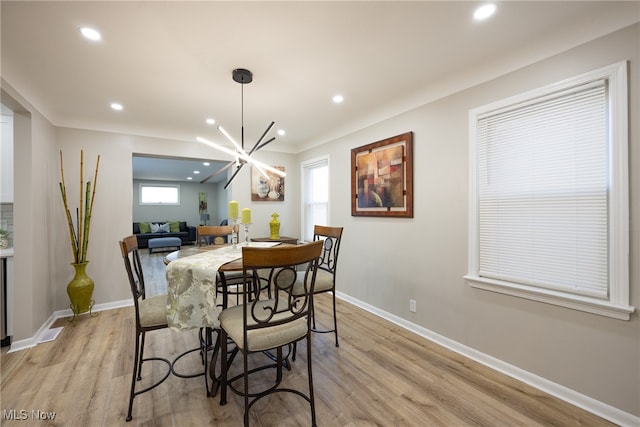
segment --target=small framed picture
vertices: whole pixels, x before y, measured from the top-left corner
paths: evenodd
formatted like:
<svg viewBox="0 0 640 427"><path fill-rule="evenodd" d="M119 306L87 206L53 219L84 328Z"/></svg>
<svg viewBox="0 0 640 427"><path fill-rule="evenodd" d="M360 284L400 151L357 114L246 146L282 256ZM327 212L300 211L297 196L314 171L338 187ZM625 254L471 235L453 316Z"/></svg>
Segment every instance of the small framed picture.
<svg viewBox="0 0 640 427"><path fill-rule="evenodd" d="M251 171L251 201L284 201L285 195L285 178L269 171L265 171L266 176L260 173L256 168L252 166ZM285 168L282 166L273 166L273 168L284 172Z"/></svg>

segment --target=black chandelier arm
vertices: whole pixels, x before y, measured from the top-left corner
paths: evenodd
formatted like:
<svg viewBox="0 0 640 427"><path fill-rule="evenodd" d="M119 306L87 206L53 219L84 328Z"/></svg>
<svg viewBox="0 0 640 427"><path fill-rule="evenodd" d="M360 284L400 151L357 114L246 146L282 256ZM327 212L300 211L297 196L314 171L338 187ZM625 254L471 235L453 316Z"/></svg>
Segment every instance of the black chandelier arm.
<svg viewBox="0 0 640 427"><path fill-rule="evenodd" d="M206 182L225 171L232 166L235 162L236 161L230 161L229 163L222 168L218 170L213 172L199 182L202 184L206 183Z"/></svg>
<svg viewBox="0 0 640 427"><path fill-rule="evenodd" d="M273 137L265 142L260 144L264 138L274 125L276 122L272 121L255 144L251 150L247 154L250 156L255 152L259 150L268 144L277 138ZM245 163L244 162L237 166L236 170L226 183L223 189L226 189L231 183L240 170L241 170ZM244 138L244 127L243 130L243 140Z"/></svg>
<svg viewBox="0 0 640 427"><path fill-rule="evenodd" d="M262 144L258 147L257 147L256 151L262 148L272 142L276 139L276 137L272 137L272 138L268 140Z"/></svg>
<svg viewBox="0 0 640 427"><path fill-rule="evenodd" d="M275 123L276 122L272 121L255 144L251 150L248 154L250 155L254 152L259 150L262 146L266 145L267 144L260 145L260 144L264 138L274 125ZM276 138L272 138L272 141L274 139Z"/></svg>
<svg viewBox="0 0 640 427"><path fill-rule="evenodd" d="M244 165L244 163L241 163L236 169L236 170L233 174L229 179L225 185L224 188L225 190L229 186L238 173L242 168Z"/></svg>

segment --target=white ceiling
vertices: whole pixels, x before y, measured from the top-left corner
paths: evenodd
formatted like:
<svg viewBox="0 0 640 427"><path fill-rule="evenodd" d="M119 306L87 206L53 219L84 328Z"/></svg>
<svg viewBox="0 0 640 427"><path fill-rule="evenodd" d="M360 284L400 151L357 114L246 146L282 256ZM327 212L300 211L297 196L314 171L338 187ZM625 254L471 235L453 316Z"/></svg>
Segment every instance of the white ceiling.
<svg viewBox="0 0 640 427"><path fill-rule="evenodd" d="M464 88L482 82L623 27L640 21L639 1L507 1L499 2L496 15L485 22L474 22L471 15L480 2L466 1L249 2L179 1L104 2L88 1L1 1L2 78L44 114L55 125L175 139L189 143L199 135L228 146L214 126L206 125L205 119L212 116L237 139L241 140L241 85L231 80L232 69L245 67L253 72L254 82L244 86L245 139L249 149L271 121L287 132L264 150L295 152L330 140ZM84 25L98 29L104 38L99 42L86 41L77 30ZM337 106L330 101L335 93L344 94L345 102ZM112 111L108 105L115 101L124 104L124 111Z"/></svg>
<svg viewBox="0 0 640 427"><path fill-rule="evenodd" d="M225 166L227 162L207 160L208 165L204 165L205 161L201 159L154 157L138 155L134 155L132 160L133 168L133 178L143 180L179 181L192 182L200 182L206 178L212 176L207 182L211 183L226 182L226 174L216 174L214 173Z"/></svg>

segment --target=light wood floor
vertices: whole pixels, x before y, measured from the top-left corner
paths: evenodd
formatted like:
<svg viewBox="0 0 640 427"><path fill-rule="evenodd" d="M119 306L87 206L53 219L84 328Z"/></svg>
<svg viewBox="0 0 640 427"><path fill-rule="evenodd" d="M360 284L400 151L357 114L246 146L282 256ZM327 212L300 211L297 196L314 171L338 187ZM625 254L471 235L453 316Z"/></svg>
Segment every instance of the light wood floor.
<svg viewBox="0 0 640 427"><path fill-rule="evenodd" d="M340 336L340 348L335 348L331 334L313 334L313 362L318 426L607 426L611 423L458 355L345 302L338 301ZM65 326L57 340L31 349L10 353L3 349L1 357L1 425L74 426L237 426L242 424L242 398L230 392L227 405L219 406L218 397L206 398L203 378L184 379L172 376L158 388L135 398L133 420L125 423L133 357L133 307L100 312L94 319L83 315L75 327L60 318L54 326ZM257 426L310 426L308 405L299 397L289 394L275 394L254 405L251 411L251 424ZM154 354L174 357L197 343L196 334L166 330L148 334L146 356ZM305 345L298 345L298 358L290 372L285 371L285 383L294 387L306 387ZM156 282L155 292L164 292L163 254L153 254L147 258L147 276ZM329 322L329 295L318 297L316 304L319 320ZM183 361L179 370L189 372L203 369L196 354ZM37 421L32 418L32 409L56 413L54 421ZM27 411L29 421L7 421L7 410ZM242 363L238 357L232 369L237 369ZM147 366L146 377L153 377L152 370ZM263 373L273 375L272 369Z"/></svg>

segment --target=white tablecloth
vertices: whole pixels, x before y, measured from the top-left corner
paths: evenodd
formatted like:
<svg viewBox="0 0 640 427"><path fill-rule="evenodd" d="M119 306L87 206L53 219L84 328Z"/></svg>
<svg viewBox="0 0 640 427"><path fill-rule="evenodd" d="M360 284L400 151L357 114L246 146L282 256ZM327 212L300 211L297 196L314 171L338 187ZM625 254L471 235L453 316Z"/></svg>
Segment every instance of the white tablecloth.
<svg viewBox="0 0 640 427"><path fill-rule="evenodd" d="M242 243L235 248L230 245L174 260L169 263L166 270L168 303L167 310L167 318L169 327L175 330L186 330L203 327L219 328L218 316L221 308L216 306L216 276L219 268L226 263L242 258ZM251 247L270 247L280 244L271 242L250 242Z"/></svg>
<svg viewBox="0 0 640 427"><path fill-rule="evenodd" d="M221 248L177 259L170 262L166 269L168 302L167 317L169 327L175 330L186 330L203 327L219 328L218 316L221 309L216 306L216 275L219 267L229 262L241 258L241 247L225 246Z"/></svg>

